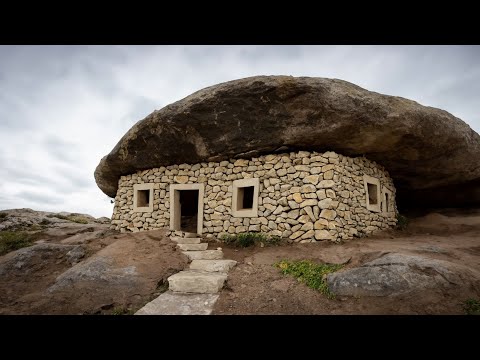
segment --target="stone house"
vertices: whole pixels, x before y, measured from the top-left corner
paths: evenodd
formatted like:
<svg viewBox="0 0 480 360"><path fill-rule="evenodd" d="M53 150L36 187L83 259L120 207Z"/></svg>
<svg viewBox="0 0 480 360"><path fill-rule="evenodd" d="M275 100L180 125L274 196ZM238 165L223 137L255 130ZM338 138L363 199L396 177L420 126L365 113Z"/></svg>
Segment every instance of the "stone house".
<svg viewBox="0 0 480 360"><path fill-rule="evenodd" d="M167 228L218 237L225 233L258 232L304 242L328 240L335 241L368 234L396 224L395 188L392 180L386 171L376 163L360 157L352 158L333 152L323 153L300 151L288 153L270 154L248 159L232 159L219 162L205 162L194 164L181 164L149 169L120 177L115 203L112 223L114 228L123 232Z"/></svg>
<svg viewBox="0 0 480 360"><path fill-rule="evenodd" d="M446 199L444 188L465 182L464 199L476 189L480 170L472 160L480 151L480 137L463 122L445 111L423 106L410 100L371 92L341 80L316 78L296 78L285 76L259 76L219 84L202 90L152 113L129 130L110 153L101 160L95 171L95 178L100 189L115 200L111 227L124 232L166 228L196 233L211 237L248 232L260 232L289 239L296 242L337 241L367 234L396 225L398 196L408 202L425 204ZM454 194L458 200L461 190Z"/></svg>

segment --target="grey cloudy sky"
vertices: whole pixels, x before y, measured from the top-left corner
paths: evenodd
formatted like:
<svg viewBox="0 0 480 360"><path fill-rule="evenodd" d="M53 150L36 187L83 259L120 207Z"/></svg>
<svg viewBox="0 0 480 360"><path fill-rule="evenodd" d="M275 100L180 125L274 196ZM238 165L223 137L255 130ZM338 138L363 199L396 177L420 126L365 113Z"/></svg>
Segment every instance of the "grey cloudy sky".
<svg viewBox="0 0 480 360"><path fill-rule="evenodd" d="M424 105L441 108L464 120L476 131L480 132L479 96L480 92L480 46L0 46L0 209L27 207L38 210L79 212L110 217L113 205L95 184L93 172L100 159L110 151L123 135L133 124L153 111L182 98L199 89L217 83L254 75L285 75L339 78L376 92L410 98Z"/></svg>

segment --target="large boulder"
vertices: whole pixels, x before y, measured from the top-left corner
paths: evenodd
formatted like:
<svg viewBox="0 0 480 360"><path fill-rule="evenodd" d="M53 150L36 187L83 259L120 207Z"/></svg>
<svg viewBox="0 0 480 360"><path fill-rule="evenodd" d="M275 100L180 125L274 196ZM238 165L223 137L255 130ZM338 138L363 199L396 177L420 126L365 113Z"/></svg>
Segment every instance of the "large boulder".
<svg viewBox="0 0 480 360"><path fill-rule="evenodd" d="M479 284L480 278L480 273L468 268L445 261L425 257L409 255L398 253L390 253L382 256L361 266L329 274L327 278L328 287L333 294L347 296L388 296L429 289L442 289L467 283Z"/></svg>
<svg viewBox="0 0 480 360"><path fill-rule="evenodd" d="M95 171L95 179L101 190L109 196L115 197L119 177L140 170L174 164L214 161L242 157L248 158L260 154L298 150L332 150L350 156L364 156L381 164L390 172L401 195L407 203L409 198L420 202L424 190L429 189L428 198L442 200L444 190L436 191L438 187L453 187L458 192L471 191L475 200L480 200L477 183L480 178L480 136L461 120L443 110L423 106L411 100L372 92L345 81L334 79L280 76L258 76L223 83L203 89L183 99L154 112L134 125L122 138L110 153L101 160ZM446 198L449 203L471 201L473 197L469 195ZM474 185L460 188L454 186L467 182Z"/></svg>

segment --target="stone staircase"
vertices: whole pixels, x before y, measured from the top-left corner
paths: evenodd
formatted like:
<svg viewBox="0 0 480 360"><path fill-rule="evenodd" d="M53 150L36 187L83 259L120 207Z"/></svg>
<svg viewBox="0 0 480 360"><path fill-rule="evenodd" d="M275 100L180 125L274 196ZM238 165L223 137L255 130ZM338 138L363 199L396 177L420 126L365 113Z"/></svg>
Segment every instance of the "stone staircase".
<svg viewBox="0 0 480 360"><path fill-rule="evenodd" d="M223 259L223 253L221 249L213 250L207 250L209 244L201 242L201 238L195 233L187 233L175 232L171 240L177 243L177 247L188 257L191 262L188 270L184 270L169 277L169 291L162 294L156 299L152 301L139 310L135 315L173 315L202 314L207 315L211 313L214 304L218 298L218 292L223 288L224 284L228 277L228 271L235 266L237 262L232 260Z"/></svg>

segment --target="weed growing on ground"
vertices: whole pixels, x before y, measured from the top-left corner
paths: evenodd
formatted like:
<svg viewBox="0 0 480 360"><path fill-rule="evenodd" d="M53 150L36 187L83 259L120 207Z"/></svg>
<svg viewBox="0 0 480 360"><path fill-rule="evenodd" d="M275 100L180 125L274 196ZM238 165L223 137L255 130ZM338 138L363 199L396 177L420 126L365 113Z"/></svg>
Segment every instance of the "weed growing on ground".
<svg viewBox="0 0 480 360"><path fill-rule="evenodd" d="M134 315L135 311L126 307L117 307L112 310L112 315Z"/></svg>
<svg viewBox="0 0 480 360"><path fill-rule="evenodd" d="M279 268L284 275L291 275L301 282L311 288L319 291L329 298L334 298L334 294L329 291L326 279L327 274L337 271L344 266L341 264L318 264L308 260L283 260L273 265Z"/></svg>
<svg viewBox="0 0 480 360"><path fill-rule="evenodd" d="M463 304L463 308L466 314L469 315L480 315L480 300L474 299L467 299Z"/></svg>
<svg viewBox="0 0 480 360"><path fill-rule="evenodd" d="M88 224L88 220L83 217L79 215L73 214L71 214L67 216L60 214L49 214L51 215L47 215L47 217L52 218L56 218L73 222L83 224Z"/></svg>
<svg viewBox="0 0 480 360"><path fill-rule="evenodd" d="M397 222L396 229L402 231L406 229L408 225L409 221L409 220L406 216L399 214L397 214Z"/></svg>
<svg viewBox="0 0 480 360"><path fill-rule="evenodd" d="M13 231L0 231L0 255L3 255L9 252L25 247L31 246L38 236L37 234L32 234L25 232L21 231L17 232Z"/></svg>
<svg viewBox="0 0 480 360"><path fill-rule="evenodd" d="M236 234L228 235L230 234L224 235L220 238L225 244L229 244L235 247L239 247L243 248L255 245L257 244L269 246L279 245L282 239L281 237L277 236L268 236L265 234L258 232L249 232L245 233Z"/></svg>

